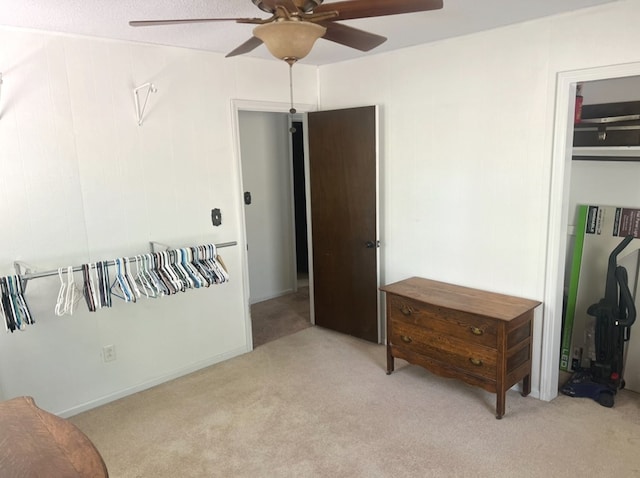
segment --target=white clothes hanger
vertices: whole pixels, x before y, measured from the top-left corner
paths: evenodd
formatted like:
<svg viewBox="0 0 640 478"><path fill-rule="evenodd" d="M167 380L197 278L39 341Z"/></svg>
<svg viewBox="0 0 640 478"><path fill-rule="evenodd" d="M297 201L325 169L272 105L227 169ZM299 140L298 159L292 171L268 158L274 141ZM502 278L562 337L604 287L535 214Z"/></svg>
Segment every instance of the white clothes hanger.
<svg viewBox="0 0 640 478"><path fill-rule="evenodd" d="M126 301L127 302L131 302L134 298L132 297L132 293L128 286L124 275L123 274L124 264L122 258L116 258L114 262L116 266L116 278L111 288L111 291L117 285L123 295L121 296L115 293L116 296Z"/></svg>
<svg viewBox="0 0 640 478"><path fill-rule="evenodd" d="M125 267L125 273L127 282L132 293L133 299L134 303L138 297L139 299L141 296L140 290L138 288L135 279L132 274L130 264L130 260L128 257L124 259Z"/></svg>
<svg viewBox="0 0 640 478"><path fill-rule="evenodd" d="M65 298L66 284L63 278L62 272L63 270L62 268L58 268L58 273L60 281L60 286L54 311L55 315L60 316L65 315Z"/></svg>
<svg viewBox="0 0 640 478"><path fill-rule="evenodd" d="M160 288L151 272L150 268L151 256L150 254L146 254L141 256L142 262L142 276L150 292L151 297L155 298L159 296L163 295L162 289Z"/></svg>
<svg viewBox="0 0 640 478"><path fill-rule="evenodd" d="M145 283L142 272L142 255L137 255L139 256L135 256L136 274L134 280L136 284L140 286L146 298L151 297Z"/></svg>
<svg viewBox="0 0 640 478"><path fill-rule="evenodd" d="M76 285L72 266L67 266L67 282L64 305L65 313L72 315L74 311L74 308L80 299L81 295L81 292Z"/></svg>
<svg viewBox="0 0 640 478"><path fill-rule="evenodd" d="M89 274L91 286L92 295L94 303L96 306L96 308L102 308L103 306L99 289L100 285L99 277L98 276L97 263L93 263L93 265L89 264ZM93 274L91 273L93 269Z"/></svg>

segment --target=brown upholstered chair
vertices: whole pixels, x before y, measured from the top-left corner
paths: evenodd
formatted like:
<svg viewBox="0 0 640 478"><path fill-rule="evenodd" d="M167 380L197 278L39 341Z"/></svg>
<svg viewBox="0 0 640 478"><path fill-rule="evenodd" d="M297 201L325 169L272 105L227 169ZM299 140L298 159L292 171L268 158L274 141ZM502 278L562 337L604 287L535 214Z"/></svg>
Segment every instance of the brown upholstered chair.
<svg viewBox="0 0 640 478"><path fill-rule="evenodd" d="M108 478L108 471L100 453L86 435L70 422L38 408L32 397L19 397L0 403L0 476L4 478L27 477L88 478Z"/></svg>

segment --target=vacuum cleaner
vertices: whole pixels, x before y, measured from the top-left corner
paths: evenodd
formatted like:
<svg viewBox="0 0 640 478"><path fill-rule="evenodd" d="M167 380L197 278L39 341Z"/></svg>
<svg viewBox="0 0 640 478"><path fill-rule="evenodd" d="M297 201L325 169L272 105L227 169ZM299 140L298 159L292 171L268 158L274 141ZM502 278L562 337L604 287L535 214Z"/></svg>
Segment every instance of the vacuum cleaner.
<svg viewBox="0 0 640 478"><path fill-rule="evenodd" d="M623 377L624 354L625 344L630 338L630 329L636 318L636 310L634 301L628 285L628 276L625 268L617 265L617 257L628 244L633 240L635 236L627 236L621 242L609 255L604 298L597 303L590 306L586 313L595 318L595 358L591 360L590 368L579 368L561 389L562 393L572 397L587 397L593 399L603 406L612 408L614 404L614 397L618 390L624 388L625 383Z"/></svg>

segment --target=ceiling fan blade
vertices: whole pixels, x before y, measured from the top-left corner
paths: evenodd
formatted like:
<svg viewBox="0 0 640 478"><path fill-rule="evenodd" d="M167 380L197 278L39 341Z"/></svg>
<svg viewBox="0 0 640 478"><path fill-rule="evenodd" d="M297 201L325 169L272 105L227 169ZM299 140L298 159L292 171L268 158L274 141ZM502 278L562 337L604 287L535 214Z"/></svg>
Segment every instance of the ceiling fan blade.
<svg viewBox="0 0 640 478"><path fill-rule="evenodd" d="M129 25L134 27L147 26L169 25L178 24L204 23L207 22L232 21L239 23L262 23L266 20L258 18L210 18L206 19L183 19L159 20L130 21Z"/></svg>
<svg viewBox="0 0 640 478"><path fill-rule="evenodd" d="M382 36L354 28L340 23L330 21L328 22L317 22L322 26L326 27L327 31L322 38L340 44L363 51L368 51L376 47L385 42L387 38Z"/></svg>
<svg viewBox="0 0 640 478"><path fill-rule="evenodd" d="M246 41L235 49L226 55L224 57L230 57L239 55L247 53L253 50L262 44L263 42L262 40L254 36L253 36Z"/></svg>
<svg viewBox="0 0 640 478"><path fill-rule="evenodd" d="M443 8L443 0L347 0L323 4L314 9L314 14L335 10L339 12L339 16L335 18L337 21L400 14L435 10Z"/></svg>

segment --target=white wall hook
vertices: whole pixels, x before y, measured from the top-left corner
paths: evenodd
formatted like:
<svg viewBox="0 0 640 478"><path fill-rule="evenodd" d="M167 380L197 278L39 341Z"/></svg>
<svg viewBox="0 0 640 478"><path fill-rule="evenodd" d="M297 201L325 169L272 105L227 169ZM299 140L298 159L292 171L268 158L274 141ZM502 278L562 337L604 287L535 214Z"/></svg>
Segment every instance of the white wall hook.
<svg viewBox="0 0 640 478"><path fill-rule="evenodd" d="M134 89L134 96L136 108L137 117L138 121L138 125L142 125L144 112L147 105L148 100L151 93L157 92L157 88L151 83L146 83ZM147 89L145 97L142 106L140 104L139 91L145 88Z"/></svg>

